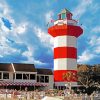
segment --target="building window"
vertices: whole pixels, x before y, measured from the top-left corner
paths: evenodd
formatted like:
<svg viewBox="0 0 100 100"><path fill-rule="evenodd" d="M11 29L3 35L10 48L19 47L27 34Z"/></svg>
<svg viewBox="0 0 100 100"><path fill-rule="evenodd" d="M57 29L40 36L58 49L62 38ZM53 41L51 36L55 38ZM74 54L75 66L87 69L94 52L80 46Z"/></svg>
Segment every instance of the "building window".
<svg viewBox="0 0 100 100"><path fill-rule="evenodd" d="M29 78L29 74L23 74L23 78L24 80L28 80Z"/></svg>
<svg viewBox="0 0 100 100"><path fill-rule="evenodd" d="M39 82L39 76L37 76L37 82Z"/></svg>
<svg viewBox="0 0 100 100"><path fill-rule="evenodd" d="M2 73L0 71L0 79L2 79Z"/></svg>
<svg viewBox="0 0 100 100"><path fill-rule="evenodd" d="M22 74L16 74L16 79L22 79Z"/></svg>
<svg viewBox="0 0 100 100"><path fill-rule="evenodd" d="M13 74L13 79L15 79L15 74Z"/></svg>
<svg viewBox="0 0 100 100"><path fill-rule="evenodd" d="M45 76L45 83L49 83L49 76Z"/></svg>
<svg viewBox="0 0 100 100"><path fill-rule="evenodd" d="M3 73L3 79L9 79L9 73Z"/></svg>
<svg viewBox="0 0 100 100"><path fill-rule="evenodd" d="M40 76L40 82L45 82L44 77L45 76Z"/></svg>
<svg viewBox="0 0 100 100"><path fill-rule="evenodd" d="M35 80L36 75L34 74L30 74L30 80Z"/></svg>

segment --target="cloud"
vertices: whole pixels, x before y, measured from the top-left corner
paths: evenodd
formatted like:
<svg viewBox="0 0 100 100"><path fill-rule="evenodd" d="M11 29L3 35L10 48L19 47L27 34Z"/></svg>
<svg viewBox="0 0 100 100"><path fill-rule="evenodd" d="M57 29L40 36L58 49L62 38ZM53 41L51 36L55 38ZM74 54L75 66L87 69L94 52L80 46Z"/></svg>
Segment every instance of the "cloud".
<svg viewBox="0 0 100 100"><path fill-rule="evenodd" d="M0 0L0 17L5 16L9 16L9 15L12 11L11 10L5 1L6 0Z"/></svg>
<svg viewBox="0 0 100 100"><path fill-rule="evenodd" d="M79 18L86 12L88 7L92 4L93 0L81 0L78 5L73 12L73 14L75 18Z"/></svg>
<svg viewBox="0 0 100 100"><path fill-rule="evenodd" d="M53 11L50 11L45 14L45 19L46 23L50 22L51 21L54 14Z"/></svg>
<svg viewBox="0 0 100 100"><path fill-rule="evenodd" d="M39 39L41 43L43 43L44 46L51 48L53 47L53 39L48 33L44 31L40 28L38 27L34 27L34 32Z"/></svg>
<svg viewBox="0 0 100 100"><path fill-rule="evenodd" d="M86 63L90 61L90 60L94 58L95 55L93 54L91 54L91 52L87 50L85 51L80 55L82 56L78 56L78 58L77 62L80 63Z"/></svg>
<svg viewBox="0 0 100 100"><path fill-rule="evenodd" d="M88 45L86 50L84 51L83 52L79 57L78 55L78 63L85 63L89 62L93 59L95 59L95 58L100 56L100 37L96 36L91 36L88 42Z"/></svg>
<svg viewBox="0 0 100 100"><path fill-rule="evenodd" d="M35 52L32 47L28 47L28 50L22 53L22 57L23 56L27 58L27 60L22 62L29 63L33 63L37 65L45 65L47 64L41 61L37 60L34 59L34 54L33 53Z"/></svg>
<svg viewBox="0 0 100 100"><path fill-rule="evenodd" d="M100 46L100 37L93 35L95 36L91 36L88 42L89 45L93 47L94 46L95 47L96 46Z"/></svg>
<svg viewBox="0 0 100 100"><path fill-rule="evenodd" d="M96 36L92 36L90 39L89 44L93 49L93 50L97 55L100 54L100 37Z"/></svg>
<svg viewBox="0 0 100 100"><path fill-rule="evenodd" d="M19 44L21 43L17 43L15 41L19 42L19 41L23 43L23 42L17 34L22 34L27 31L27 27L28 23L27 22L23 22L23 19L22 22L19 23L19 26L14 19L13 19L11 15L10 15L12 11L8 5L5 1L5 0L2 1L0 1L0 36L1 34L0 39L0 50L1 54L0 52L0 57L4 57L9 55L9 58L14 55L16 54L20 54L23 48L16 48L21 45ZM13 47L13 43L16 43L14 46ZM14 41L12 42L8 41L10 40Z"/></svg>
<svg viewBox="0 0 100 100"><path fill-rule="evenodd" d="M95 48L95 52L98 54L100 54L100 44L99 46Z"/></svg>
<svg viewBox="0 0 100 100"><path fill-rule="evenodd" d="M6 37L2 37L4 36L0 37L0 57L2 57L8 55L13 55L15 53L20 53L20 51L18 49L14 48L11 47L7 42L7 41Z"/></svg>
<svg viewBox="0 0 100 100"><path fill-rule="evenodd" d="M97 33L99 33L100 35L100 26L97 26L93 28L92 31L92 32Z"/></svg>
<svg viewBox="0 0 100 100"><path fill-rule="evenodd" d="M26 32L28 27L28 23L26 22L22 22L24 23L20 23L17 27L17 24L15 28L14 26L15 30L14 28L15 33L20 34L22 34Z"/></svg>

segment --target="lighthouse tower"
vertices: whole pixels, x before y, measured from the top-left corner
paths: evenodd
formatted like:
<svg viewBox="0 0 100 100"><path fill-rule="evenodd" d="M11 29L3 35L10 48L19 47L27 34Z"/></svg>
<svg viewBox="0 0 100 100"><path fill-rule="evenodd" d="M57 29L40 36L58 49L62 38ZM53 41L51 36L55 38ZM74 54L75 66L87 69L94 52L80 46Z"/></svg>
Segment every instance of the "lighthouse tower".
<svg viewBox="0 0 100 100"><path fill-rule="evenodd" d="M77 39L83 32L82 28L81 27L77 25L77 21L73 19L72 18L72 13L70 12L66 9L65 9L61 11L62 12L58 14L58 18L55 22L54 20L54 25L48 28L48 33L54 37L54 81L57 82L64 82L68 81L66 82L76 83L77 81Z"/></svg>

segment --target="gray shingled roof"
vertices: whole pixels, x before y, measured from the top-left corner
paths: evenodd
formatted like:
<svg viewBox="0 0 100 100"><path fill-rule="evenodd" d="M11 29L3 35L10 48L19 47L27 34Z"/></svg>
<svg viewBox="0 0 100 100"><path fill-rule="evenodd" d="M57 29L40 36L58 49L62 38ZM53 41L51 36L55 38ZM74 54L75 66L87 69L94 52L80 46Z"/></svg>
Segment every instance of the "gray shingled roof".
<svg viewBox="0 0 100 100"><path fill-rule="evenodd" d="M49 75L53 75L53 73L51 69L38 68L35 70L37 70L37 74Z"/></svg>
<svg viewBox="0 0 100 100"><path fill-rule="evenodd" d="M0 71L6 71L13 72L13 69L11 64L9 63L0 63Z"/></svg>
<svg viewBox="0 0 100 100"><path fill-rule="evenodd" d="M14 63L13 66L14 64L15 71L19 71L28 72L36 72L36 70L34 64L24 64Z"/></svg>

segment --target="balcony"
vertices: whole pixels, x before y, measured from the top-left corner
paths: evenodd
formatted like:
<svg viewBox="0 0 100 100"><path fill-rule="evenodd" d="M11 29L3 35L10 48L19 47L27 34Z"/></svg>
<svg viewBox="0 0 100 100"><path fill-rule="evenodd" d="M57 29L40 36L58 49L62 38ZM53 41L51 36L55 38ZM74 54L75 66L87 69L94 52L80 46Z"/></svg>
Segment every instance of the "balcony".
<svg viewBox="0 0 100 100"><path fill-rule="evenodd" d="M74 19L70 20L65 19L63 20L58 20L54 21L54 25L63 25L63 24L76 26L77 25L77 21L73 20Z"/></svg>

